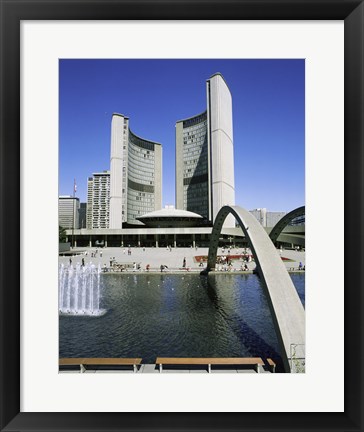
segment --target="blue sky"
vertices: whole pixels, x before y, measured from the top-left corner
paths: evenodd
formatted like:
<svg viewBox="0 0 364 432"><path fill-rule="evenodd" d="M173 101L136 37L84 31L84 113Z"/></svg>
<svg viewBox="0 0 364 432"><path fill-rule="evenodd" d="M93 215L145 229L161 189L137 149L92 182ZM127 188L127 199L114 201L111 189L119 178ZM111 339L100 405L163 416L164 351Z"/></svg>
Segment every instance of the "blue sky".
<svg viewBox="0 0 364 432"><path fill-rule="evenodd" d="M139 136L161 143L163 147L163 205L175 204L175 121L203 112L206 108L206 80L216 72L222 73L232 93L234 142L236 204L248 209L264 207L271 211L288 211L305 204L305 60L88 60L66 59L59 62L60 127L59 132L59 195L69 195L73 194L73 182L76 178L78 196L82 203L86 201L87 179L92 173L110 169L110 137L112 112L118 112L130 117L130 129Z"/></svg>

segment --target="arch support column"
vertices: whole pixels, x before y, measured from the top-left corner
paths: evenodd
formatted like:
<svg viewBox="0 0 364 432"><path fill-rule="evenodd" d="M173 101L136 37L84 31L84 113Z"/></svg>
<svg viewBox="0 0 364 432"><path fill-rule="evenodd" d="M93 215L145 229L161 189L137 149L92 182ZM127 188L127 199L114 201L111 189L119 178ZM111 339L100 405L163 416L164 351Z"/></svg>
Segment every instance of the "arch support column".
<svg viewBox="0 0 364 432"><path fill-rule="evenodd" d="M264 229L250 212L238 206L223 206L216 217L211 236L208 257L207 272L215 269L219 238L224 221L229 214L233 215L242 229L255 259L258 273L266 290L267 297L276 332L281 348L281 353L286 373L290 372L291 350L292 345L305 345L305 312L291 279L274 245Z"/></svg>
<svg viewBox="0 0 364 432"><path fill-rule="evenodd" d="M277 241L279 236L285 227L294 219L299 216L303 216L305 213L305 206L304 206L297 208L287 214L277 222L277 223L272 229L269 235L269 236L274 244Z"/></svg>

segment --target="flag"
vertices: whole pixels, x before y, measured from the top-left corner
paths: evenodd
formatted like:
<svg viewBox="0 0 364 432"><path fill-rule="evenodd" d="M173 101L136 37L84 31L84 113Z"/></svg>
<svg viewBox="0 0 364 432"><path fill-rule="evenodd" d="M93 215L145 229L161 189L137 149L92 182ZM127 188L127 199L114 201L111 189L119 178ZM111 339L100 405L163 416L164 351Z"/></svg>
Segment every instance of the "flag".
<svg viewBox="0 0 364 432"><path fill-rule="evenodd" d="M77 185L75 179L74 181L74 193L76 193L77 189Z"/></svg>

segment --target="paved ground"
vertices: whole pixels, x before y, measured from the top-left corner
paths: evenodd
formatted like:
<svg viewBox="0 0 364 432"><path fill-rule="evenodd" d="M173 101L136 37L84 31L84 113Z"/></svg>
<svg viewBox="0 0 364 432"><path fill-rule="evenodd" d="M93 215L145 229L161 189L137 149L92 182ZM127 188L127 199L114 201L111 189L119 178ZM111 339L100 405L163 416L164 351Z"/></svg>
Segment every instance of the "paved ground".
<svg viewBox="0 0 364 432"><path fill-rule="evenodd" d="M139 263L143 272L148 263L151 271L160 271L161 264L168 266L167 271L182 271L184 257L186 260L186 267L191 271L198 271L203 269L195 259L195 256L208 255L208 248L173 248L169 249L165 248L140 248L136 247L130 248L130 255L128 254L129 248L117 248L73 248L75 255L71 257L73 264L80 263L83 257L85 264L92 262L93 264L110 267L110 260L114 258L116 262L124 264ZM283 249L282 251L276 250L283 257L293 261L284 261L287 270L298 270L299 262L305 265L305 252L292 250L287 250ZM243 260L233 261L232 271L236 271L240 270ZM230 255L235 255L242 254L243 249L239 248L234 248L230 250ZM69 264L70 256L59 257L59 263ZM227 256L228 252L226 248L223 252L220 247L217 254ZM256 267L254 262L247 263L249 270L252 270ZM90 255L98 251L94 258ZM222 272L225 267L221 266Z"/></svg>

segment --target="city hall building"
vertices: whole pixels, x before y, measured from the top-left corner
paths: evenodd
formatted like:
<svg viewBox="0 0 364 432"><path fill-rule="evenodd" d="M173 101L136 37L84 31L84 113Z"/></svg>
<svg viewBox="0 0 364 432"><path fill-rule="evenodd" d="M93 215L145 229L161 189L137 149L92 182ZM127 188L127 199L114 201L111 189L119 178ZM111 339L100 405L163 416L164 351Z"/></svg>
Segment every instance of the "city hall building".
<svg viewBox="0 0 364 432"><path fill-rule="evenodd" d="M129 129L129 118L121 114L114 113L112 117L111 128L110 180L110 212L109 229L122 229L124 224L143 225L137 218L145 214L162 208L162 148L161 144L139 137Z"/></svg>
<svg viewBox="0 0 364 432"><path fill-rule="evenodd" d="M232 104L232 97L229 89L223 77L219 72L209 78L206 83L207 107L203 113L176 122L176 208L194 212L204 217L208 222L213 223L218 212L225 205L235 205L234 168L233 139ZM229 216L224 226L229 227L235 227L235 221L233 217Z"/></svg>
<svg viewBox="0 0 364 432"><path fill-rule="evenodd" d="M68 240L73 239L73 247L123 247L127 246L138 247L208 247L214 221L220 209L225 205L235 205L232 100L231 92L221 73L215 73L206 82L206 110L189 118L177 121L175 127L176 165L176 205L162 209L162 147L159 143L139 137L130 130L128 117L115 113L111 117L110 172L96 173L89 181L88 210L87 229L67 230ZM235 218L230 214L225 221L220 238L222 244L247 246L242 230L235 226ZM279 240L287 244L304 246L304 226L299 227L286 227ZM266 227L268 233L272 228Z"/></svg>

